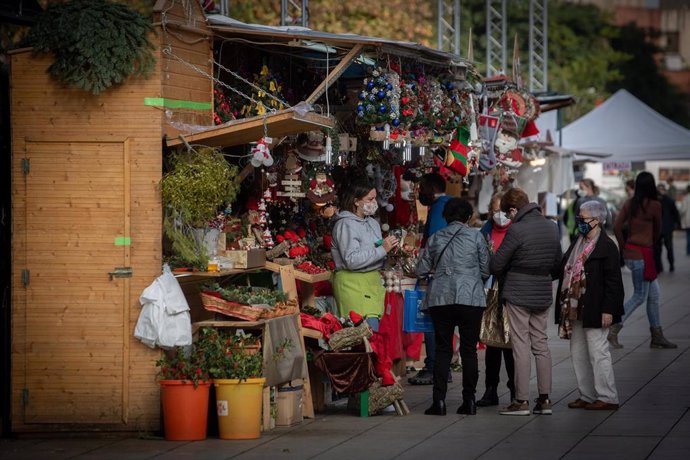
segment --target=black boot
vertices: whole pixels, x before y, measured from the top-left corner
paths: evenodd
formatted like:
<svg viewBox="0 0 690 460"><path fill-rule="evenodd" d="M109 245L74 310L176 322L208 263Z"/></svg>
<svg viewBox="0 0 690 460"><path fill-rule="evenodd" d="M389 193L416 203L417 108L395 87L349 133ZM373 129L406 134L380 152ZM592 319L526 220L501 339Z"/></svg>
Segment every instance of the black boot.
<svg viewBox="0 0 690 460"><path fill-rule="evenodd" d="M476 402L476 405L482 407L494 406L499 404L499 398L497 394L497 386L487 386L484 394L480 400Z"/></svg>
<svg viewBox="0 0 690 460"><path fill-rule="evenodd" d="M463 399L463 403L458 409L456 414L472 415L476 415L476 410L477 404L473 398L471 399Z"/></svg>
<svg viewBox="0 0 690 460"><path fill-rule="evenodd" d="M446 416L446 406L444 400L440 400L438 401L433 401L432 405L424 412L427 415L437 415Z"/></svg>

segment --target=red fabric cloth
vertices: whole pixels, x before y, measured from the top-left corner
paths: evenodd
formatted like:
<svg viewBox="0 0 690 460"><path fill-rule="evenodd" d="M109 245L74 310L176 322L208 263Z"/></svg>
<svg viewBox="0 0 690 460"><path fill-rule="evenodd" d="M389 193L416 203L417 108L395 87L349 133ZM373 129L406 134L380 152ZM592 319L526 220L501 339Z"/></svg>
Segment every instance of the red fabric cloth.
<svg viewBox="0 0 690 460"><path fill-rule="evenodd" d="M417 362L420 358L423 341L424 333L406 333L404 332L402 337L404 352L406 358Z"/></svg>
<svg viewBox="0 0 690 460"><path fill-rule="evenodd" d="M388 213L388 222L391 228L398 226L402 226L404 227L412 223L412 207L414 203L402 199L401 194L401 177L405 171L405 168L399 165L393 166L393 172L395 176L397 185L395 194L392 200L392 204L394 205L394 210Z"/></svg>
<svg viewBox="0 0 690 460"><path fill-rule="evenodd" d="M657 274L655 262L653 249L652 247L640 246L628 243L625 245L625 249L631 249L640 252L642 256L644 263L644 273L643 271L644 280L648 281L652 281L657 278Z"/></svg>
<svg viewBox="0 0 690 460"><path fill-rule="evenodd" d="M385 296L385 305L383 313L379 323L379 330L370 337L369 341L377 359L377 367L376 365L377 376L386 378L383 385L392 384L388 379L387 371L392 367L393 360L397 359L404 358L403 342L402 337L402 321L403 297L401 293L387 292Z"/></svg>
<svg viewBox="0 0 690 460"><path fill-rule="evenodd" d="M313 316L305 313L300 313L300 318L302 327L313 329L321 332L324 336L324 338L328 339L330 335L338 330L342 329L342 326L337 318L330 313L326 313L319 318Z"/></svg>
<svg viewBox="0 0 690 460"><path fill-rule="evenodd" d="M319 297L332 296L333 294L332 285L330 281L321 281L316 283L312 283L313 293L314 297ZM298 293L298 297L302 298L303 286L303 282L300 280L296 280L296 282Z"/></svg>

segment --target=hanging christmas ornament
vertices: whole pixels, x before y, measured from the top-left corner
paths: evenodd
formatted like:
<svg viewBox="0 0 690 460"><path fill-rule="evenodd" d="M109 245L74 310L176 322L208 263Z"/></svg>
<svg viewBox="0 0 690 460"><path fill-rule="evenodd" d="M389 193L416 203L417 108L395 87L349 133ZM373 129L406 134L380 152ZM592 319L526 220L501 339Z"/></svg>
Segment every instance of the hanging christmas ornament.
<svg viewBox="0 0 690 460"><path fill-rule="evenodd" d="M269 149L268 145L270 141L270 138L266 138L264 137L257 142L250 152L252 156L250 162L253 166L258 168L262 166L269 167L273 165L274 161Z"/></svg>

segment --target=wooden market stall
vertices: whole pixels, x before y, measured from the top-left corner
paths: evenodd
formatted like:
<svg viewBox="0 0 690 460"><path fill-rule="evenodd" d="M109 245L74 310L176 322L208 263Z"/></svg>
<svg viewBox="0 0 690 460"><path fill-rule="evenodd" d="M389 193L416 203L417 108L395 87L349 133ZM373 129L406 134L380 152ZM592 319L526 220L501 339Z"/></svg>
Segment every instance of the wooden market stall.
<svg viewBox="0 0 690 460"><path fill-rule="evenodd" d="M11 428L13 432L78 431L153 431L160 428L160 399L154 363L161 352L142 346L132 335L140 311L139 294L160 274L162 262L162 211L159 185L165 136L176 139L182 125L212 126L213 82L198 72L212 73L212 36L198 2L188 2L189 11L180 2L161 1L156 4L155 67L149 78L133 78L96 96L81 90L67 88L49 77L50 55L34 55L29 48L11 52L12 176L12 325ZM328 119L308 113L307 121L291 127L293 133L308 128L311 119L327 125ZM191 65L182 65L162 51L170 46Z"/></svg>

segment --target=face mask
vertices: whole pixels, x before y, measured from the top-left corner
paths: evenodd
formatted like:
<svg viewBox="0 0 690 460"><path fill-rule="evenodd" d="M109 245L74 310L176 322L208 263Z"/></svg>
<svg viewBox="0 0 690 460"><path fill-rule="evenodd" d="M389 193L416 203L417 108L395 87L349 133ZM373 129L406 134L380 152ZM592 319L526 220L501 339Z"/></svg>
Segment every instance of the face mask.
<svg viewBox="0 0 690 460"><path fill-rule="evenodd" d="M503 211L501 211L493 214L493 219L496 224L502 227L504 227L510 223L511 221Z"/></svg>
<svg viewBox="0 0 690 460"><path fill-rule="evenodd" d="M577 219L577 228L580 234L584 236L586 236L592 229L590 223L583 221L585 220Z"/></svg>
<svg viewBox="0 0 690 460"><path fill-rule="evenodd" d="M374 215L378 209L378 204L374 201L372 202L368 202L364 204L363 204L362 208L364 215L369 216Z"/></svg>
<svg viewBox="0 0 690 460"><path fill-rule="evenodd" d="M585 197L586 195L586 194L583 190L579 189L576 191L576 195L579 197Z"/></svg>

